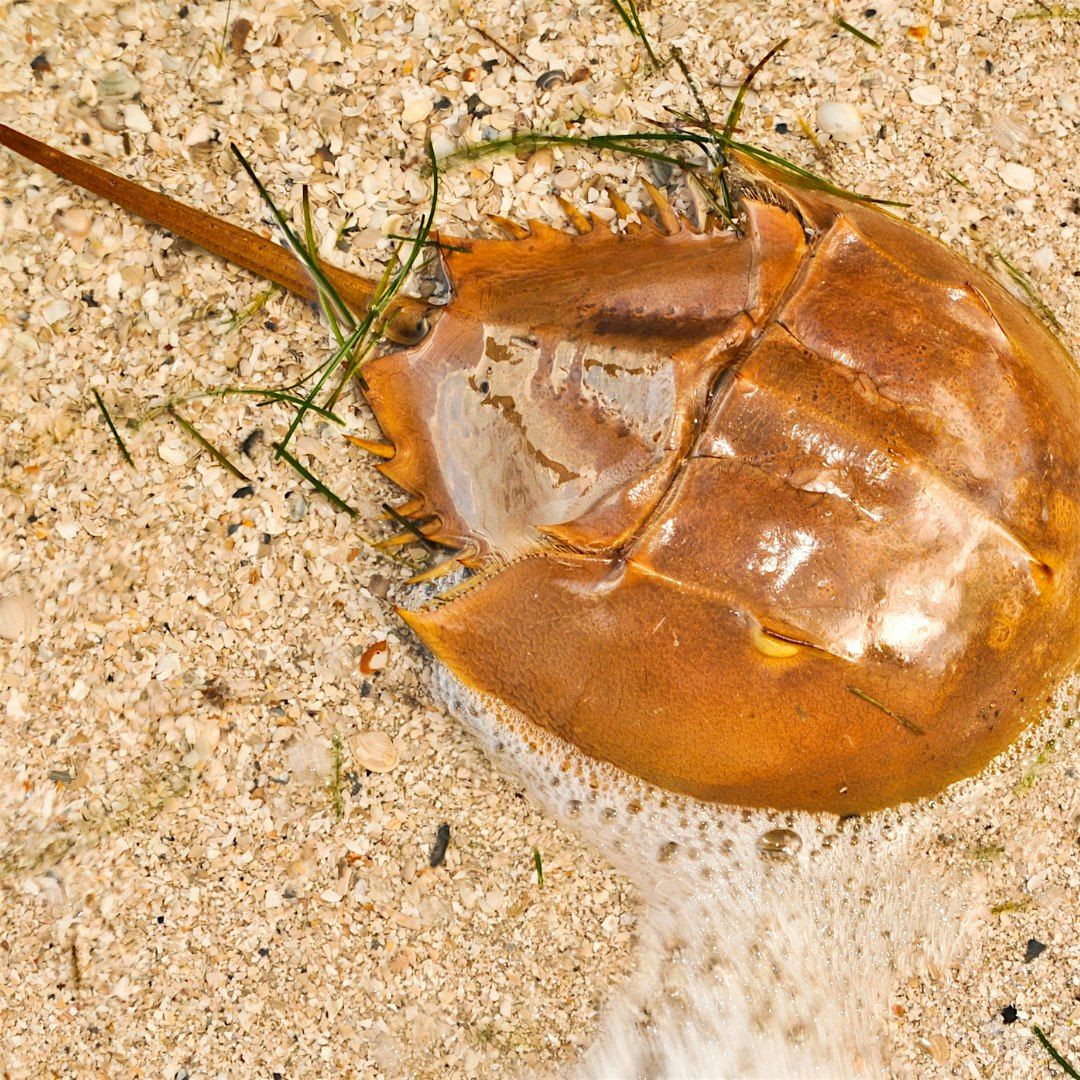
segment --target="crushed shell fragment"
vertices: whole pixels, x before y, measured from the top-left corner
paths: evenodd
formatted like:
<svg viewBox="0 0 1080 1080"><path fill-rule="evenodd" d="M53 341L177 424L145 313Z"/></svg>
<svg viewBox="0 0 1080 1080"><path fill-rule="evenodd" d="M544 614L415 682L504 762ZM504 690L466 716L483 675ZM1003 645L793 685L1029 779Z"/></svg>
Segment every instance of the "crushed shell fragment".
<svg viewBox="0 0 1080 1080"><path fill-rule="evenodd" d="M30 596L24 593L15 593L0 598L0 638L13 642L19 640L29 641L33 639L37 626L37 610Z"/></svg>
<svg viewBox="0 0 1080 1080"><path fill-rule="evenodd" d="M385 668L389 659L389 646L387 641L380 640L366 647L361 655L359 666L362 674L371 675Z"/></svg>

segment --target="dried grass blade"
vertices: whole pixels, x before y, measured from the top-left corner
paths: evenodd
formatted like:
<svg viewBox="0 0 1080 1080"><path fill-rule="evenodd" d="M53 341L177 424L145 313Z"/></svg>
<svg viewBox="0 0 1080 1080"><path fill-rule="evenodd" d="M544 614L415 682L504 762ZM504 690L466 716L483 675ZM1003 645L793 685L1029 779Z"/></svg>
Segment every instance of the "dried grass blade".
<svg viewBox="0 0 1080 1080"><path fill-rule="evenodd" d="M308 184L304 184L302 188L302 211L307 251L313 258L318 249L311 210ZM318 290L318 299L319 305L330 326L332 334L339 345L343 343L344 337L330 299L320 286Z"/></svg>
<svg viewBox="0 0 1080 1080"><path fill-rule="evenodd" d="M1005 267L1010 277L1018 287L1022 289L1037 312L1055 331L1062 332L1062 326L1046 303L1042 300L1029 277L1009 260L1000 250L996 250L995 255Z"/></svg>
<svg viewBox="0 0 1080 1080"><path fill-rule="evenodd" d="M907 202L872 197L848 190L776 154L754 145L731 140L728 145L752 158L773 166L791 174L807 185L836 196L859 202L902 208L911 205Z"/></svg>
<svg viewBox="0 0 1080 1080"><path fill-rule="evenodd" d="M641 21L636 0L611 0L612 5L619 16L630 31L641 43L646 52L650 64L655 68L659 68L663 66L654 51L650 40Z"/></svg>
<svg viewBox="0 0 1080 1080"><path fill-rule="evenodd" d="M428 212L422 219L408 255L386 287L377 290L367 315L360 328L361 334L358 346L337 389L331 397L328 405L332 408L345 386L361 369L363 364L377 345L381 328L378 322L388 306L402 288L413 268L420 253L428 243L438 206L440 180L438 163L430 140L426 146L432 185Z"/></svg>
<svg viewBox="0 0 1080 1080"><path fill-rule="evenodd" d="M882 44L871 36L846 21L842 17L836 16L835 21L838 26L859 40L878 50L882 50Z"/></svg>
<svg viewBox="0 0 1080 1080"><path fill-rule="evenodd" d="M216 447L205 438L188 420L177 412L173 407L169 406L166 411L199 446L211 455L218 464L245 483L250 483L250 478L234 464Z"/></svg>
<svg viewBox="0 0 1080 1080"><path fill-rule="evenodd" d="M130 467L138 470L105 404L98 391L94 389L92 393L96 403L101 412L123 458Z"/></svg>
<svg viewBox="0 0 1080 1080"><path fill-rule="evenodd" d="M741 117L744 105L745 97L755 77L777 52L784 48L790 39L784 38L770 49L764 56L753 65L742 82L727 116L721 138L724 144L730 143L733 134Z"/></svg>
<svg viewBox="0 0 1080 1080"><path fill-rule="evenodd" d="M301 260L321 291L325 292L337 308L339 316L350 330L356 325L352 314L336 290L327 278L314 255L308 251L285 218L260 180L252 167L235 143L230 143L230 149L254 184L260 196L271 212L274 219L296 256Z"/></svg>
<svg viewBox="0 0 1080 1080"><path fill-rule="evenodd" d="M277 453L303 478L320 494L322 495L338 509L354 517L358 516L358 511L333 492L321 481L316 477L279 443L276 447Z"/></svg>
<svg viewBox="0 0 1080 1080"><path fill-rule="evenodd" d="M1065 1075L1073 1080L1080 1080L1080 1072L1056 1049L1042 1030L1038 1025L1033 1025L1032 1030L1044 1048L1058 1066L1062 1068Z"/></svg>
<svg viewBox="0 0 1080 1080"><path fill-rule="evenodd" d="M856 697L876 708L896 721L913 735L924 736L925 732L922 728L907 718L891 709L879 701L855 686L849 685L846 689Z"/></svg>

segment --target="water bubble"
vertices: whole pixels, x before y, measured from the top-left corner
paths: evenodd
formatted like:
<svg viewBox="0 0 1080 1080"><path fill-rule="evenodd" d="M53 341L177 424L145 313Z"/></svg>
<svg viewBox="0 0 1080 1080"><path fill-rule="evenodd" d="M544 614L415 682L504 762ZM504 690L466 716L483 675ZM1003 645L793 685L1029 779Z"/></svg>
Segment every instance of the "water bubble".
<svg viewBox="0 0 1080 1080"><path fill-rule="evenodd" d="M777 860L793 860L802 847L802 840L799 834L790 829L782 828L768 830L758 838L757 849L762 858Z"/></svg>
<svg viewBox="0 0 1080 1080"><path fill-rule="evenodd" d="M671 861L674 857L678 850L678 844L674 841L667 841L660 847L657 860L663 863Z"/></svg>

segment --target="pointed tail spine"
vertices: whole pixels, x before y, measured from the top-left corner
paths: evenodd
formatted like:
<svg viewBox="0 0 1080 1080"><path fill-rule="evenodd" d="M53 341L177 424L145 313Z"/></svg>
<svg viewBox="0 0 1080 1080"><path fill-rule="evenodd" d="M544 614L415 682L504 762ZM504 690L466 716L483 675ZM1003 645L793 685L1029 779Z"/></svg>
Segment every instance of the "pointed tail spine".
<svg viewBox="0 0 1080 1080"><path fill-rule="evenodd" d="M5 125L0 124L0 144L83 189L175 234L232 263L280 285L291 292L311 301L317 300L317 287L298 259L287 249L266 238L111 173L92 163L69 155ZM377 287L374 282L331 266L323 266L324 273L351 309L358 312L365 310ZM407 322L421 322L429 308L424 301L399 295L390 307Z"/></svg>

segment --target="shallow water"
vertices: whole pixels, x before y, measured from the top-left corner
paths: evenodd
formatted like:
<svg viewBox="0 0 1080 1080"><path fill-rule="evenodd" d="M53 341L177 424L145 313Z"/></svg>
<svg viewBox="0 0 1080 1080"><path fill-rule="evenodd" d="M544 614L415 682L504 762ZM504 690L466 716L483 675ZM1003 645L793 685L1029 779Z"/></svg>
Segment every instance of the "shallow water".
<svg viewBox="0 0 1080 1080"><path fill-rule="evenodd" d="M635 973L610 1005L599 1037L576 1069L579 1077L862 1077L893 1072L886 1022L891 991L908 979L945 971L962 951L972 909L970 885L958 875L946 879L929 853L935 833L951 806L994 800L996 787L986 777L1008 780L1021 765L1020 754L1006 754L979 778L956 785L937 800L844 821L833 816L739 810L666 794L606 765L590 761L567 744L467 690L442 668L437 688L450 707L467 722L500 765L521 777L533 799L596 848L638 887L644 905ZM1053 734L1075 710L1080 677L1062 686L1038 727Z"/></svg>

